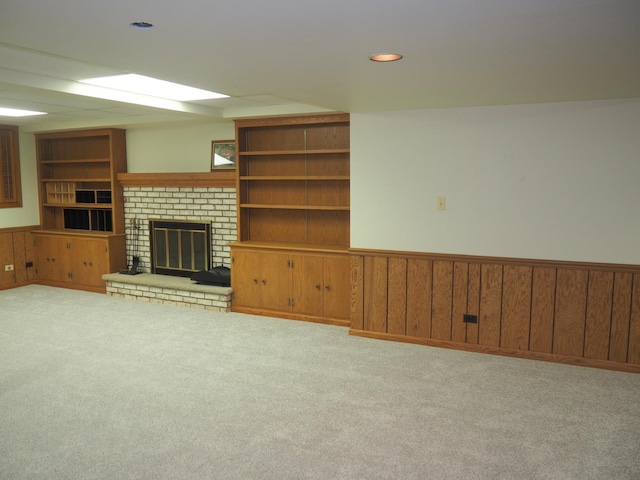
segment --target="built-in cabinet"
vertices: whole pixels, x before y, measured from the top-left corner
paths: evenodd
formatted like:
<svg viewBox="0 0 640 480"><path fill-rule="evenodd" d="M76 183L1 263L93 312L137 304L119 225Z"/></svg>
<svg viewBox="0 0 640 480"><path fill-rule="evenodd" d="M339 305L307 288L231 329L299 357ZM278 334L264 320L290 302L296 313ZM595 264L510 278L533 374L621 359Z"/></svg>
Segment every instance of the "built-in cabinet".
<svg viewBox="0 0 640 480"><path fill-rule="evenodd" d="M300 250L278 250L259 246L235 245L233 249L232 266L234 272L232 276L234 294L233 305L236 310L251 313L264 313L349 326L350 274L349 256L342 254L323 253Z"/></svg>
<svg viewBox="0 0 640 480"><path fill-rule="evenodd" d="M233 310L348 325L350 268L348 258L350 218L350 156L349 117L346 113L297 117L236 120L237 162L238 242L231 246L232 264Z"/></svg>
<svg viewBox="0 0 640 480"><path fill-rule="evenodd" d="M126 266L123 201L122 187L117 180L117 174L126 172L126 142L125 131L121 129L93 129L36 134L36 143L41 219L41 230L34 231L35 278L42 282L100 291L104 289L103 274L118 271Z"/></svg>
<svg viewBox="0 0 640 480"><path fill-rule="evenodd" d="M32 232L34 239L35 265L35 276L39 280L62 286L78 287L91 290L104 288L103 274L116 272L122 268L125 255L124 234L99 237L92 237L80 234L73 234L38 231Z"/></svg>

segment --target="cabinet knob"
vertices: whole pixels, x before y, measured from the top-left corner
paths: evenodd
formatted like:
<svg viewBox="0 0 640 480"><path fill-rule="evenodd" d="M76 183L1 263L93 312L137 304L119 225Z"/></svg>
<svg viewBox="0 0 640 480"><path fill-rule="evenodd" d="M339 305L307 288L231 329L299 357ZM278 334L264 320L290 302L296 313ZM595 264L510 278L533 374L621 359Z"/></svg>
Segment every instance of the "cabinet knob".
<svg viewBox="0 0 640 480"><path fill-rule="evenodd" d="M256 285L258 283L258 279L256 278L253 279L253 280Z"/></svg>
<svg viewBox="0 0 640 480"><path fill-rule="evenodd" d="M316 284L315 287L317 290L320 290L321 286L318 284Z"/></svg>
<svg viewBox="0 0 640 480"><path fill-rule="evenodd" d="M266 279L262 279L262 284L265 285L266 285L267 282Z"/></svg>
<svg viewBox="0 0 640 480"><path fill-rule="evenodd" d="M331 289L332 288L328 285L326 285L325 288L326 291L330 291Z"/></svg>

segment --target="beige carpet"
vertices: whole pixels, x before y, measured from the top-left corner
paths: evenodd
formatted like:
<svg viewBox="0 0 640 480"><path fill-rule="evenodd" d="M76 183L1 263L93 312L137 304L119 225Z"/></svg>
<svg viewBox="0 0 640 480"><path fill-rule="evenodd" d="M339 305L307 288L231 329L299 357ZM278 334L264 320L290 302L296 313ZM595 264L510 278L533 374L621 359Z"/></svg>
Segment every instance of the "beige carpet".
<svg viewBox="0 0 640 480"><path fill-rule="evenodd" d="M114 298L103 295L34 285L0 292L0 479L438 479L569 479L635 480L640 479L640 375L584 368L351 337L345 328L230 313L221 313Z"/></svg>

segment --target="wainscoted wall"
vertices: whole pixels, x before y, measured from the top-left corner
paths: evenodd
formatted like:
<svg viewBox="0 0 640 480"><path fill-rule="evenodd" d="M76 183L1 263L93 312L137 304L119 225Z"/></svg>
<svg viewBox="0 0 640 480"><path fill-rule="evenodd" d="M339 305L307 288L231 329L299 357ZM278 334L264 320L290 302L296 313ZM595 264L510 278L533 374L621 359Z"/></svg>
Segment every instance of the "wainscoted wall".
<svg viewBox="0 0 640 480"><path fill-rule="evenodd" d="M640 372L640 266L590 263L562 262L366 250L352 249L351 253L352 273L351 334L461 349L629 371ZM464 323L464 314L477 316L477 323Z"/></svg>
<svg viewBox="0 0 640 480"><path fill-rule="evenodd" d="M33 267L27 267L27 262L33 261L33 241L29 232L39 228L39 226L27 226L5 229L0 229L0 289L20 286L28 284L33 277ZM13 265L13 270L9 271L5 271L5 265Z"/></svg>

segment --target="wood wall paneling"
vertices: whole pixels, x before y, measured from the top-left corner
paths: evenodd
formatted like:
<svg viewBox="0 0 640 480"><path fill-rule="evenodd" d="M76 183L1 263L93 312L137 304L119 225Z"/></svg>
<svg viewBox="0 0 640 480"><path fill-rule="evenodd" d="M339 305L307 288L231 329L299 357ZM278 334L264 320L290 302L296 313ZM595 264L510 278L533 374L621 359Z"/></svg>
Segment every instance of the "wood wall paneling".
<svg viewBox="0 0 640 480"><path fill-rule="evenodd" d="M465 262L455 262L453 269L453 300L452 311L451 340L457 342L464 343L466 340L466 325L463 321L463 316L467 313L468 297L469 269L469 264Z"/></svg>
<svg viewBox="0 0 640 480"><path fill-rule="evenodd" d="M361 256L351 255L351 298L350 303L351 329L358 330L363 330L364 326L364 285L363 281L364 277L364 258Z"/></svg>
<svg viewBox="0 0 640 480"><path fill-rule="evenodd" d="M625 272L617 272L614 279L613 302L611 317L611 331L609 351L609 360L616 362L627 362L629 342L629 331L632 299L633 275Z"/></svg>
<svg viewBox="0 0 640 480"><path fill-rule="evenodd" d="M26 282L28 279L28 270L26 266L27 257L26 242L26 238L31 236L26 232L15 232L12 234L13 240L13 254L15 273L15 282Z"/></svg>
<svg viewBox="0 0 640 480"><path fill-rule="evenodd" d="M480 313L480 302L481 280L481 265L478 263L469 263L468 286L468 290L467 313L471 315L476 315L479 319ZM473 344L479 344L479 323L468 323L466 326L466 343Z"/></svg>
<svg viewBox="0 0 640 480"><path fill-rule="evenodd" d="M30 231L37 228L37 226L22 227L3 229L0 232L0 287L9 288L16 286L28 284L34 277L34 268L27 266L27 262L33 261L33 250L34 252L33 240ZM9 271L5 271L5 265L13 265L13 270Z"/></svg>
<svg viewBox="0 0 640 480"><path fill-rule="evenodd" d="M432 305L432 314L431 333L430 338L441 340L451 340L452 320L453 286L453 262L447 261L434 261L433 266Z"/></svg>
<svg viewBox="0 0 640 480"><path fill-rule="evenodd" d="M533 267L530 336L529 350L536 352L547 353L551 353L553 346L553 335L555 308L556 278L556 269L543 267Z"/></svg>
<svg viewBox="0 0 640 480"><path fill-rule="evenodd" d="M523 350L528 350L529 342L531 307L532 275L532 267L523 266L505 265L503 272L502 313L500 346L504 348Z"/></svg>
<svg viewBox="0 0 640 480"><path fill-rule="evenodd" d="M426 338L430 336L431 328L432 296L432 278L433 262L428 260L409 258L407 268L407 335L417 337Z"/></svg>
<svg viewBox="0 0 640 480"><path fill-rule="evenodd" d="M568 262L526 261L487 259L461 256L396 252L380 252L369 254L365 252L361 255L352 255L352 329L375 338L407 339L416 343L534 358L574 364L635 371L640 363L640 269L622 265L572 264ZM478 315L478 324L462 322L464 314Z"/></svg>
<svg viewBox="0 0 640 480"><path fill-rule="evenodd" d="M605 360L609 359L609 343L611 323L611 313L613 298L613 288L614 274L611 272L596 271L589 274L587 306L586 317L584 351L584 357Z"/></svg>
<svg viewBox="0 0 640 480"><path fill-rule="evenodd" d="M502 266L494 264L483 264L481 268L480 312L478 321L479 335L479 343L483 345L496 346L500 346L501 322L502 292L503 275Z"/></svg>
<svg viewBox="0 0 640 480"><path fill-rule="evenodd" d="M365 279L364 284L364 329L368 331L379 332L387 332L387 289L388 267L388 261L386 257L366 257L365 262L364 275Z"/></svg>
<svg viewBox="0 0 640 480"><path fill-rule="evenodd" d="M406 335L407 292L407 260L400 258L390 258L388 266L388 333Z"/></svg>
<svg viewBox="0 0 640 480"><path fill-rule="evenodd" d="M15 271L5 271L5 265L14 264L13 241L13 233L7 232L9 233L0 233L0 285L6 285L15 283Z"/></svg>
<svg viewBox="0 0 640 480"><path fill-rule="evenodd" d="M629 345L627 362L633 364L640 365L640 274L635 274L633 280L632 304L629 333Z"/></svg>
<svg viewBox="0 0 640 480"><path fill-rule="evenodd" d="M588 282L588 272L584 270L579 270L560 268L557 272L556 297L553 346L553 354L582 357L584 352L584 339Z"/></svg>

